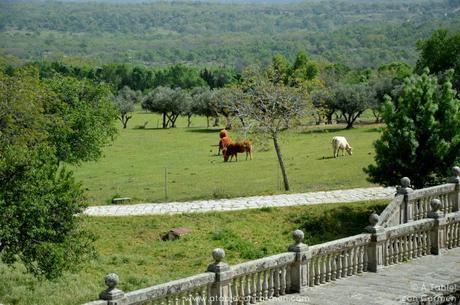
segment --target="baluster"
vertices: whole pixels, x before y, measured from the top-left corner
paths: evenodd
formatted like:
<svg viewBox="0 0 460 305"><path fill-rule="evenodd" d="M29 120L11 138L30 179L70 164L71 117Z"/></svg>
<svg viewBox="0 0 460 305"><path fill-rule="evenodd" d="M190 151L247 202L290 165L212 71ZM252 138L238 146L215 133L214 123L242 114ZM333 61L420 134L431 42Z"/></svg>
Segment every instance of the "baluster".
<svg viewBox="0 0 460 305"><path fill-rule="evenodd" d="M188 291L187 293L187 297L186 304L191 305L193 305L193 300L194 296L193 291ZM164 305L162 301L161 305Z"/></svg>
<svg viewBox="0 0 460 305"><path fill-rule="evenodd" d="M418 231L417 234L418 238L418 242L419 246L418 245L417 257L421 257L423 254L423 246L424 248L423 243L424 243L423 240L423 233L420 231Z"/></svg>
<svg viewBox="0 0 460 305"><path fill-rule="evenodd" d="M454 231L455 240L454 245L455 247L459 247L460 245L460 223L456 222L458 223L455 223L455 227L456 229Z"/></svg>
<svg viewBox="0 0 460 305"><path fill-rule="evenodd" d="M256 303L257 295L257 286L258 286L256 282L257 280L257 273L253 273L250 277L251 289L252 294L251 295L251 299L250 303L252 304Z"/></svg>
<svg viewBox="0 0 460 305"><path fill-rule="evenodd" d="M337 255L337 266L336 275L336 279L340 279L342 276L342 254L340 251Z"/></svg>
<svg viewBox="0 0 460 305"><path fill-rule="evenodd" d="M230 303L233 305L238 305L239 293L237 283L237 279L233 279L231 282L231 287L232 297Z"/></svg>
<svg viewBox="0 0 460 305"><path fill-rule="evenodd" d="M327 282L331 281L332 267L333 254L328 254L325 259L326 259L326 282Z"/></svg>
<svg viewBox="0 0 460 305"><path fill-rule="evenodd" d="M279 297L280 293L280 274L279 269L277 266L274 270L274 295L275 297Z"/></svg>
<svg viewBox="0 0 460 305"><path fill-rule="evenodd" d="M425 256L431 253L431 245L428 244L428 235L432 234L431 233L430 231L424 231L423 234L423 246L424 244L423 251L423 255Z"/></svg>
<svg viewBox="0 0 460 305"><path fill-rule="evenodd" d="M238 281L238 286L239 294L238 303L239 305L243 305L246 303L244 302L245 296L245 290L243 276L241 276L237 279Z"/></svg>
<svg viewBox="0 0 460 305"><path fill-rule="evenodd" d="M368 268L368 251L367 246L363 246L363 272L367 272Z"/></svg>
<svg viewBox="0 0 460 305"><path fill-rule="evenodd" d="M358 246L354 248L353 261L353 274L357 274L358 272L359 266L360 246Z"/></svg>
<svg viewBox="0 0 460 305"><path fill-rule="evenodd" d="M286 266L282 266L280 272L280 295L285 295L286 293L286 289L287 285L286 280Z"/></svg>
<svg viewBox="0 0 460 305"><path fill-rule="evenodd" d="M270 272L269 276L270 274L269 283L269 298L272 298L274 295L274 285L275 287L274 278L274 270L272 269L268 271Z"/></svg>
<svg viewBox="0 0 460 305"><path fill-rule="evenodd" d="M309 285L310 287L314 286L315 270L314 263L315 259L313 258L311 258L308 263L309 265Z"/></svg>
<svg viewBox="0 0 460 305"><path fill-rule="evenodd" d="M315 264L315 285L319 285L320 284L321 268L321 257L318 256L316 259Z"/></svg>
<svg viewBox="0 0 460 305"><path fill-rule="evenodd" d="M337 258L337 253L333 253L331 256L330 261L331 259L331 281L335 281L336 279L337 266L336 262Z"/></svg>
<svg viewBox="0 0 460 305"><path fill-rule="evenodd" d="M261 301L259 300L263 299L263 287L264 275L264 271L260 271L257 275L257 301Z"/></svg>
<svg viewBox="0 0 460 305"><path fill-rule="evenodd" d="M397 263L402 262L403 258L403 236L402 238L401 236L397 238L397 246L398 244L397 250L398 248Z"/></svg>
<svg viewBox="0 0 460 305"><path fill-rule="evenodd" d="M203 286L200 293L201 295L201 301L203 305L208 303L207 300L208 293L207 295L208 288L206 285L204 288Z"/></svg>
<svg viewBox="0 0 460 305"><path fill-rule="evenodd" d="M352 248L347 250L346 249L347 255L347 260L348 266L347 275L350 276L353 274L353 265L354 259L353 261L354 249Z"/></svg>
<svg viewBox="0 0 460 305"><path fill-rule="evenodd" d="M263 274L263 296L264 300L267 300L269 295L269 283L268 285L269 277L269 270L265 270Z"/></svg>
<svg viewBox="0 0 460 305"><path fill-rule="evenodd" d="M245 275L244 278L245 291L244 298L244 304L247 305L250 303L251 295L250 275Z"/></svg>
<svg viewBox="0 0 460 305"><path fill-rule="evenodd" d="M347 276L348 268L348 254L345 250L343 253L342 260L343 258L342 263L343 263L342 266L342 275L340 276L345 277Z"/></svg>
<svg viewBox="0 0 460 305"><path fill-rule="evenodd" d="M327 271L326 270L326 255L324 255L320 257L320 284L324 284L325 282L326 275Z"/></svg>
<svg viewBox="0 0 460 305"><path fill-rule="evenodd" d="M363 269L363 247L365 246L359 246L357 249L357 273L362 273Z"/></svg>

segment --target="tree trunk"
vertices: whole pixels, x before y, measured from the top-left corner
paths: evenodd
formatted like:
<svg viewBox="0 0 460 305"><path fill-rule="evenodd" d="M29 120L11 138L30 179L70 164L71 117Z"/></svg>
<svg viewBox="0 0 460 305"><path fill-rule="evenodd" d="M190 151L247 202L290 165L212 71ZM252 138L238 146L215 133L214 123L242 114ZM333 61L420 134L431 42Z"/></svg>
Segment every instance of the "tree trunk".
<svg viewBox="0 0 460 305"><path fill-rule="evenodd" d="M175 128L176 127L175 123L179 115L175 115L173 114L170 116L171 128Z"/></svg>
<svg viewBox="0 0 460 305"><path fill-rule="evenodd" d="M210 125L209 120L209 116L205 117L207 118L207 127L208 129Z"/></svg>
<svg viewBox="0 0 460 305"><path fill-rule="evenodd" d="M190 128L191 126L191 119L192 115L190 114L188 115L187 116L187 127Z"/></svg>
<svg viewBox="0 0 460 305"><path fill-rule="evenodd" d="M231 130L232 128L232 122L230 118L230 116L226 116L225 119L226 117L226 128L227 130Z"/></svg>
<svg viewBox="0 0 460 305"><path fill-rule="evenodd" d="M219 126L219 116L216 116L214 122L213 127Z"/></svg>
<svg viewBox="0 0 460 305"><path fill-rule="evenodd" d="M285 191L289 191L289 184L287 175L283 159L282 154L278 141L278 135L276 134L272 135L272 136L274 143L275 148L277 155L281 171L283 178L284 185Z"/></svg>
<svg viewBox="0 0 460 305"><path fill-rule="evenodd" d="M163 121L162 125L163 129L166 129L167 128L166 121L166 113L163 113Z"/></svg>

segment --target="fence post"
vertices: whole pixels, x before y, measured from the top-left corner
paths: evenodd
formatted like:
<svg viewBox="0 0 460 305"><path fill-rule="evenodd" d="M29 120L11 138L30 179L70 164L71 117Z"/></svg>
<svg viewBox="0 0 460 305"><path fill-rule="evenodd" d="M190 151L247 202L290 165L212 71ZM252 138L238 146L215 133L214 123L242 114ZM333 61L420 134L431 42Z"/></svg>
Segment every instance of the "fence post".
<svg viewBox="0 0 460 305"><path fill-rule="evenodd" d="M409 200L408 196L413 190L410 186L411 182L409 178L408 177L404 177L400 179L401 186L397 188L397 195L403 195L404 197L400 212L400 224L408 223L409 222L413 221L413 209L412 205L409 204Z"/></svg>
<svg viewBox="0 0 460 305"><path fill-rule="evenodd" d="M370 225L365 228L365 231L371 234L371 240L368 247L367 256L367 270L372 272L376 272L383 267L384 263L384 243L386 239L386 234L385 229L377 224L379 221L379 214L374 213L369 216L369 221Z"/></svg>
<svg viewBox="0 0 460 305"><path fill-rule="evenodd" d="M431 254L440 255L443 248L445 248L446 240L445 229L444 229L447 223L447 220L444 213L440 210L442 206L442 202L438 199L434 199L430 202L431 210L428 214L428 218L434 219L435 223L433 229L431 233Z"/></svg>
<svg viewBox="0 0 460 305"><path fill-rule="evenodd" d="M449 196L451 196L452 208L452 212L456 212L460 210L460 167L456 166L455 165L452 169L453 175L449 180L450 183L454 183L455 185L455 191Z"/></svg>
<svg viewBox="0 0 460 305"><path fill-rule="evenodd" d="M127 304L124 292L116 288L117 285L119 281L119 279L118 275L114 273L110 273L105 276L104 281L108 288L101 292L99 296L100 300L108 300L107 305L123 305Z"/></svg>
<svg viewBox="0 0 460 305"><path fill-rule="evenodd" d="M209 299L210 304L215 305L229 305L232 303L231 290L230 284L232 279L232 274L229 265L222 261L225 256L225 252L222 248L217 248L213 250L212 255L215 262L208 266L207 271L215 273L215 281L210 288Z"/></svg>
<svg viewBox="0 0 460 305"><path fill-rule="evenodd" d="M294 239L294 244L289 246L288 251L296 253L296 258L294 263L291 267L290 271L291 279L291 287L290 292L301 292L305 290L308 286L308 278L309 274L308 265L308 261L310 260L311 256L308 245L303 243L304 235L303 231L299 230L295 230L292 234L292 238Z"/></svg>

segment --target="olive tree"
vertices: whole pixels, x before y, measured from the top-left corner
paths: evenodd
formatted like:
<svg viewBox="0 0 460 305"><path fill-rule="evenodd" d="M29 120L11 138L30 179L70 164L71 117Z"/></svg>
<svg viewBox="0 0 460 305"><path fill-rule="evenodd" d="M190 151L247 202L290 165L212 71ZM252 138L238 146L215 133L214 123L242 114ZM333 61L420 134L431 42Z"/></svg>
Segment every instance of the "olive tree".
<svg viewBox="0 0 460 305"><path fill-rule="evenodd" d="M235 104L235 114L246 121L251 121L255 132L264 134L273 140L273 142L282 174L285 190L289 191L289 183L280 144L280 136L282 132L300 123L300 121L304 116L309 108L305 94L299 89L282 85L278 85L267 81L259 80L244 91L243 99Z"/></svg>

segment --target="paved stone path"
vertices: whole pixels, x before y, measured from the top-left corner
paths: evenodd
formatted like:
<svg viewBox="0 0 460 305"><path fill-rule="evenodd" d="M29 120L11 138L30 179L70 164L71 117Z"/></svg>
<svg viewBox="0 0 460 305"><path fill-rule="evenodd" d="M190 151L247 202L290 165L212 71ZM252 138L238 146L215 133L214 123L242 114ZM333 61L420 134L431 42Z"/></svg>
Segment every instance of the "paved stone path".
<svg viewBox="0 0 460 305"><path fill-rule="evenodd" d="M325 203L352 202L366 200L385 199L389 199L393 197L395 193L395 188L388 188L376 187L374 188L361 188L345 190L327 191L296 194L288 194L268 196L258 196L227 199L194 201L186 202L175 202L151 204L150 203L129 205L119 205L95 206L87 208L84 213L91 216L106 216L151 215L187 213L199 212L241 210L268 207L276 207L320 204Z"/></svg>
<svg viewBox="0 0 460 305"><path fill-rule="evenodd" d="M425 294L425 301L438 295L438 301L442 300L440 296L444 292L448 294L457 291L456 298L460 298L458 294L460 290L460 247L446 251L440 256L430 255L404 263L387 267L377 273L366 272L360 275L345 278L319 286L309 287L306 291L299 294L286 295L282 298L268 301L260 304L267 305L375 305L419 304L411 301ZM460 304L460 299L452 300L453 302L442 302L422 303L425 304Z"/></svg>

